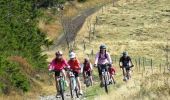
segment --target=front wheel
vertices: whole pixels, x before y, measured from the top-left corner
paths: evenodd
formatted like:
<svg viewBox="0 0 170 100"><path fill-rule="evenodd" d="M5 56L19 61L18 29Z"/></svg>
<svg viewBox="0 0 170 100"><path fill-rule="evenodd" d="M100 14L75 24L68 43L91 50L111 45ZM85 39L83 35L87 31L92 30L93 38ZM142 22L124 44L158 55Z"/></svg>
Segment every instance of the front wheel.
<svg viewBox="0 0 170 100"><path fill-rule="evenodd" d="M107 83L108 85L107 81L108 81L106 77L107 77L105 74L104 78L104 82L105 92L108 93L108 86Z"/></svg>
<svg viewBox="0 0 170 100"><path fill-rule="evenodd" d="M75 86L75 80L76 79L72 78L70 80L70 90L71 98L74 98L74 94Z"/></svg>
<svg viewBox="0 0 170 100"><path fill-rule="evenodd" d="M76 97L79 98L78 88L77 85L75 89L76 95Z"/></svg>
<svg viewBox="0 0 170 100"><path fill-rule="evenodd" d="M64 85L61 80L59 80L60 92L62 99L63 100L64 100L64 90L63 85Z"/></svg>

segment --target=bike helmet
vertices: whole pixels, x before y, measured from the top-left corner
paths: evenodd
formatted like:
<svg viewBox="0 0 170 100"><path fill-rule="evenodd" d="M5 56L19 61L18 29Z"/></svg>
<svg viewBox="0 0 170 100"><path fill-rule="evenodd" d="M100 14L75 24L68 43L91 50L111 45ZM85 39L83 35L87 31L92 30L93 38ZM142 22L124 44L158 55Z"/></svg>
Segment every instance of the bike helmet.
<svg viewBox="0 0 170 100"><path fill-rule="evenodd" d="M61 55L63 55L62 51L58 51L54 54L56 54L56 56Z"/></svg>
<svg viewBox="0 0 170 100"><path fill-rule="evenodd" d="M100 49L106 49L106 45L102 44L101 46L100 44Z"/></svg>
<svg viewBox="0 0 170 100"><path fill-rule="evenodd" d="M89 62L89 58L87 56L84 60L85 62Z"/></svg>
<svg viewBox="0 0 170 100"><path fill-rule="evenodd" d="M72 51L69 55L69 59L70 57L71 59L76 57L76 54L73 52Z"/></svg>
<svg viewBox="0 0 170 100"><path fill-rule="evenodd" d="M125 50L122 54L124 55L122 56L128 56L128 52L126 51Z"/></svg>

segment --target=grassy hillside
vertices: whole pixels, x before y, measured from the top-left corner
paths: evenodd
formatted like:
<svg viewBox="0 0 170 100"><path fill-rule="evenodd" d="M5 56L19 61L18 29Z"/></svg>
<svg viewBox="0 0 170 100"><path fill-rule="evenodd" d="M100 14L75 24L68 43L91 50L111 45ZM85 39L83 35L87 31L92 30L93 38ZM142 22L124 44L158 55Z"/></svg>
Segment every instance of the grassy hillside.
<svg viewBox="0 0 170 100"><path fill-rule="evenodd" d="M147 59L153 59L153 67L158 67L161 62L162 67L166 65L166 61L167 52L166 54L167 39L170 38L170 7L169 9L170 4L169 0L132 0L128 2L121 0L119 0L115 6L109 5L105 7L98 12L88 18L82 29L79 32L76 38L76 42L77 46L76 51L81 59L82 58L90 54L92 49L96 53L100 44L105 43L108 47L108 51L114 56L120 56L124 50L128 51L130 56L134 57L132 58L144 57ZM118 83L116 86L112 87L113 92L108 95L103 95L103 90L96 85L92 88L87 89L87 99L88 98L93 100L95 95L99 95L94 99L97 100L106 100L110 99L114 97L118 99L138 99L145 100L154 99L158 98L163 100L169 98L169 85L165 85L169 83L169 74L157 74L151 75L149 74L145 76L146 73L151 73L150 70L145 72L133 73L133 80L126 84L122 83L121 71L118 70L118 76L116 76ZM90 34L91 40L89 43L89 27L90 23L92 28L95 23L95 32ZM84 42L86 46L86 50L84 52ZM145 82L152 84L152 85L146 86L147 84ZM92 61L94 60L94 57L91 57ZM115 65L118 66L116 60ZM159 84L153 85L155 82ZM155 78L157 75L159 79ZM97 22L95 21L97 16ZM150 78L152 80L146 80ZM168 80L167 82L162 80ZM89 96L88 94L93 94ZM165 84L160 83L164 82ZM154 72L158 73L157 71Z"/></svg>
<svg viewBox="0 0 170 100"><path fill-rule="evenodd" d="M170 38L170 28L169 30L170 25L169 8L170 4L168 0L162 0L164 1L156 0L144 0L146 1L140 0L133 0L130 2L123 2L120 0L117 5L113 7L110 5L105 8L104 9L102 13L102 10L91 16L86 20L86 22L83 27L79 32L76 38L78 39L76 41L78 45L77 48L78 51L83 51L83 40L85 41L87 46L86 47L87 49L86 53L91 53L88 50L94 50L94 52L97 52L98 48L101 43L105 43L108 47L109 51L114 55L118 55L119 56L122 51L126 50L130 53L129 54L135 57L140 57L138 56L149 58L153 58L155 62L156 61L160 61L161 62L165 60L166 53L165 50L167 43L167 38ZM91 22L93 28L93 24L96 24L94 36L91 32L91 41L89 44L89 31L88 27ZM98 18L97 23L96 22L96 17Z"/></svg>
<svg viewBox="0 0 170 100"><path fill-rule="evenodd" d="M40 20L39 25L40 29L44 32L46 32L49 38L49 39L53 40L58 38L62 33L63 29L62 31L61 18L60 19L61 15L62 12L62 17L66 17L71 19L72 18L78 15L83 11L88 9L91 8L98 6L107 2L111 0L87 0L84 2L78 2L77 0L73 0L73 1L66 2L64 5L64 10L62 10L58 11L57 8L53 7L49 9L44 9L44 11L45 17L44 17Z"/></svg>

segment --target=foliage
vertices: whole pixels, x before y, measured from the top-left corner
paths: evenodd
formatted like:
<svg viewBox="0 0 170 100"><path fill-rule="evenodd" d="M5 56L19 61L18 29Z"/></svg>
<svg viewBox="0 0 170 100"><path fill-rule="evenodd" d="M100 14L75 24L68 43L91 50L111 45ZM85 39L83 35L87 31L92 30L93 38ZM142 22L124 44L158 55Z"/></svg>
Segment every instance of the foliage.
<svg viewBox="0 0 170 100"><path fill-rule="evenodd" d="M40 10L35 6L36 1L32 0L11 0L13 1L7 0L1 0L0 3L0 8L1 6L0 13L0 64L0 79L4 79L3 80L0 84L0 91L5 85L10 86L18 88L24 91L28 91L29 89L29 82L27 78L21 71L20 65L11 61L10 62L7 58L15 55L20 56L24 58L32 65L34 69L42 69L46 68L47 64L46 59L46 55L42 55L42 52L41 47L47 45L48 47L49 43L49 42L46 38L46 37L45 33L43 33L37 28L38 18L41 14Z"/></svg>
<svg viewBox="0 0 170 100"><path fill-rule="evenodd" d="M84 2L88 0L86 0L78 0L78 2Z"/></svg>

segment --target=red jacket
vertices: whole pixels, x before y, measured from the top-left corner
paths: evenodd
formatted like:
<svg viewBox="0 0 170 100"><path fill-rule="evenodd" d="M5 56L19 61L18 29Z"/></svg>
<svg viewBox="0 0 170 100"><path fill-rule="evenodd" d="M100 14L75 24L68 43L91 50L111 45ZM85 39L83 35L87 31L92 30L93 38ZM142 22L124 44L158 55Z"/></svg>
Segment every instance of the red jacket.
<svg viewBox="0 0 170 100"><path fill-rule="evenodd" d="M115 67L111 67L110 69L109 67L109 73L112 75L116 73Z"/></svg>
<svg viewBox="0 0 170 100"><path fill-rule="evenodd" d="M80 67L81 69L79 61L76 59L74 60L69 60L68 63L70 67L71 70L72 68L72 70L77 72L80 73Z"/></svg>
<svg viewBox="0 0 170 100"><path fill-rule="evenodd" d="M59 60L58 61L55 57L55 59L53 59L49 66L49 70L53 70L60 71L63 69L65 68L63 67L68 67L69 66L66 61L65 59Z"/></svg>

